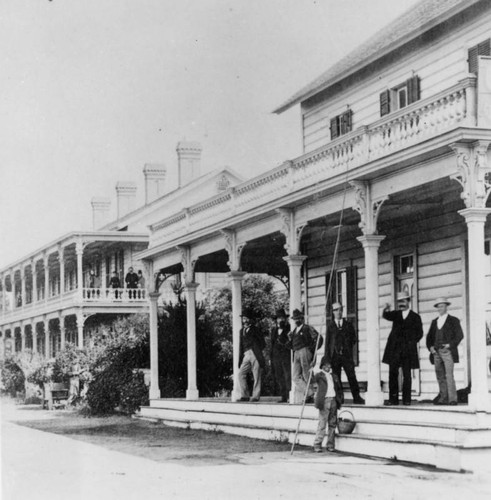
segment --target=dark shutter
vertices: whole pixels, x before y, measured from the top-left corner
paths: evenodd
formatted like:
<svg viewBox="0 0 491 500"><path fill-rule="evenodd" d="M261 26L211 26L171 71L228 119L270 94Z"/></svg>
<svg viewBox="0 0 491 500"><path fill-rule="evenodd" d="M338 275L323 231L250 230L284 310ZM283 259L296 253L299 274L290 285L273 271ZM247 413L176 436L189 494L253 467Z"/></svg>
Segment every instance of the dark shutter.
<svg viewBox="0 0 491 500"><path fill-rule="evenodd" d="M417 75L407 80L408 98L408 105L413 103L419 100L420 98L420 79Z"/></svg>
<svg viewBox="0 0 491 500"><path fill-rule="evenodd" d="M345 134L352 131L352 114L353 114L352 110L349 110L347 111L341 115L341 128L340 135Z"/></svg>
<svg viewBox="0 0 491 500"><path fill-rule="evenodd" d="M482 55L487 56L491 55L491 39L488 39L475 46L471 47L468 51L468 56L469 72L476 74L478 73L478 56Z"/></svg>
<svg viewBox="0 0 491 500"><path fill-rule="evenodd" d="M383 116L389 113L390 113L390 90L386 90L380 94L380 115Z"/></svg>
<svg viewBox="0 0 491 500"><path fill-rule="evenodd" d="M335 301L336 291L337 282L336 284L337 273L336 271L332 271L326 274L326 280L326 309L326 319L331 319L332 313L332 305ZM331 277L332 273L332 279L331 288L329 292L329 285Z"/></svg>
<svg viewBox="0 0 491 500"><path fill-rule="evenodd" d="M338 121L338 117L337 117L330 119L330 127L331 141L339 136Z"/></svg>
<svg viewBox="0 0 491 500"><path fill-rule="evenodd" d="M346 288L347 286L346 295L347 301L345 314L353 326L358 338L358 308L357 285L357 266L352 266L347 268L346 269ZM358 343L357 341L353 348L353 358L356 366L359 364L359 354Z"/></svg>

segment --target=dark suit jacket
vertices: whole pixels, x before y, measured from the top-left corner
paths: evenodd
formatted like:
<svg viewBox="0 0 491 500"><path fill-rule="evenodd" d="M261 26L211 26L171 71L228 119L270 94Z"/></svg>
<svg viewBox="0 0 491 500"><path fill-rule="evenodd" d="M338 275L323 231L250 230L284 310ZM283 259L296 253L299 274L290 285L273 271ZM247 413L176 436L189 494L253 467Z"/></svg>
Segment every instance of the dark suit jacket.
<svg viewBox="0 0 491 500"><path fill-rule="evenodd" d="M271 348L270 355L272 359L275 356L284 356L289 358L291 355L289 346L289 341L288 334L290 331L290 326L289 322L286 322L282 332L279 335L279 330L277 326L272 329L270 333L270 342Z"/></svg>
<svg viewBox="0 0 491 500"><path fill-rule="evenodd" d="M260 331L255 327L251 326L247 334L252 341L252 349L256 358L258 361L262 369L265 365L265 360L262 351L265 347L265 343L264 338ZM245 352L244 347L244 334L245 336L244 327L240 331L240 362L242 362L242 359Z"/></svg>
<svg viewBox="0 0 491 500"><path fill-rule="evenodd" d="M447 341L444 343L449 343L454 363L459 363L459 356L457 347L463 338L463 332L458 318L448 315L446 320L442 328L443 333ZM437 318L432 321L426 340L426 344L428 348L435 347L435 340L437 328Z"/></svg>
<svg viewBox="0 0 491 500"><path fill-rule="evenodd" d="M327 390L327 378L323 372L319 372L313 376L313 380L317 385L317 390L315 396L314 406L320 410L324 409L324 401L326 396ZM344 395L342 385L338 377L333 373L331 373L333 379L335 392L336 392L336 399L338 410L344 402Z"/></svg>
<svg viewBox="0 0 491 500"><path fill-rule="evenodd" d="M296 328L288 334L289 340L288 347L292 350L296 340L305 347L307 347L314 355L316 348L315 350L317 344L317 351L322 347L323 343L323 337L311 326L304 323L299 330ZM317 342L317 337L320 337L318 343Z"/></svg>
<svg viewBox="0 0 491 500"><path fill-rule="evenodd" d="M401 311L384 311L383 315L384 319L394 322L388 338L382 362L389 365L399 361L402 355L409 357L411 368L415 369L419 368L419 359L418 355L417 344L423 336L423 331L421 318L418 314L411 310L404 321Z"/></svg>
<svg viewBox="0 0 491 500"><path fill-rule="evenodd" d="M343 351L343 355L349 355L352 359L353 348L357 340L357 336L354 327L347 319L343 319L341 329L338 328L334 320L329 320L327 324L326 334L325 355L330 359L332 359L336 345L336 339L338 335L342 335Z"/></svg>

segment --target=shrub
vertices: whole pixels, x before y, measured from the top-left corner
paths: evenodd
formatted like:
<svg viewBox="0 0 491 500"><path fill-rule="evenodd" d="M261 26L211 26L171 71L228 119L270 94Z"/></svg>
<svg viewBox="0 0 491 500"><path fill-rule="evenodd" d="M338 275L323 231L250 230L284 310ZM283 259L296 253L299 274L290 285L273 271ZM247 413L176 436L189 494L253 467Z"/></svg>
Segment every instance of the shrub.
<svg viewBox="0 0 491 500"><path fill-rule="evenodd" d="M23 392L25 388L25 376L21 368L14 358L15 357L8 357L3 360L0 363L1 378L3 386L5 392L15 398L17 392Z"/></svg>

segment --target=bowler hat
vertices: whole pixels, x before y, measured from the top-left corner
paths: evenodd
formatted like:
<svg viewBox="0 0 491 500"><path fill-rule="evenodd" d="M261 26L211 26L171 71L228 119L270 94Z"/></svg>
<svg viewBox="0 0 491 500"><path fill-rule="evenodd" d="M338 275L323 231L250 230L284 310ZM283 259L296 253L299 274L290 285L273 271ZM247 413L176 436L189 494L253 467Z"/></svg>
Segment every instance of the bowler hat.
<svg viewBox="0 0 491 500"><path fill-rule="evenodd" d="M275 318L281 317L286 318L288 317L288 314L286 313L284 308L280 308L276 310L275 314Z"/></svg>
<svg viewBox="0 0 491 500"><path fill-rule="evenodd" d="M402 292L398 294L397 299L398 303L400 301L410 301L411 298L410 297L407 293L403 292Z"/></svg>
<svg viewBox="0 0 491 500"><path fill-rule="evenodd" d="M304 314L298 309L294 309L293 313L292 314L292 319L294 320L304 318Z"/></svg>
<svg viewBox="0 0 491 500"><path fill-rule="evenodd" d="M442 297L438 297L440 298L437 298L434 304L435 309L439 304L444 304L449 305L452 303L448 301L448 299Z"/></svg>
<svg viewBox="0 0 491 500"><path fill-rule="evenodd" d="M332 311L339 310L337 309L342 309L343 307L341 303L340 302L336 302L332 304Z"/></svg>

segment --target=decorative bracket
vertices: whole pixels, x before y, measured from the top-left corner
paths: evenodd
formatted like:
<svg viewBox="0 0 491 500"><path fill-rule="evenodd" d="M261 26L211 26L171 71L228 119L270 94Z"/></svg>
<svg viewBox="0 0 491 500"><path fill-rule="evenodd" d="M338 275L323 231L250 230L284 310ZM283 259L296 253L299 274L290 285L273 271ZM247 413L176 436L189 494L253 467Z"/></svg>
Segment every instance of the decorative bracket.
<svg viewBox="0 0 491 500"><path fill-rule="evenodd" d="M467 208L485 208L487 200L491 193L491 166L488 160L487 153L490 141L477 141L473 144L463 143L456 143L451 145L457 156L457 161L458 173L450 177L460 183L463 189L461 197Z"/></svg>
<svg viewBox="0 0 491 500"><path fill-rule="evenodd" d="M229 259L227 263L231 271L241 271L241 259L242 253L247 243L237 244L237 236L235 231L226 229L220 231L224 237L225 245L225 249L228 253Z"/></svg>
<svg viewBox="0 0 491 500"><path fill-rule="evenodd" d="M353 207L360 215L361 219L359 225L364 235L377 235L377 223L380 211L383 204L388 198L388 196L373 200L371 195L370 184L365 181L360 181L354 180L349 183L354 187L355 193L355 203Z"/></svg>
<svg viewBox="0 0 491 500"><path fill-rule="evenodd" d="M282 224L280 231L286 237L286 243L284 247L288 255L300 255L300 244L302 235L304 230L307 226L309 222L295 226L295 213L293 209L289 208L279 208L277 211L281 218Z"/></svg>
<svg viewBox="0 0 491 500"><path fill-rule="evenodd" d="M180 251L181 255L181 263L183 267L184 281L186 283L190 283L194 282L194 275L195 271L194 271L197 260L198 259L192 260L191 253L191 248L186 245L182 245L175 247Z"/></svg>

